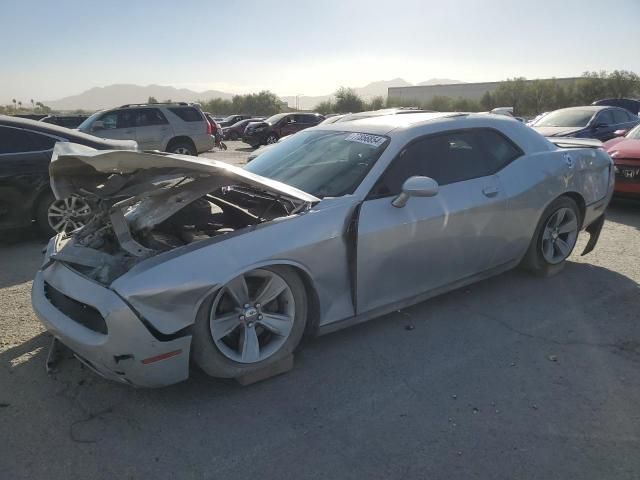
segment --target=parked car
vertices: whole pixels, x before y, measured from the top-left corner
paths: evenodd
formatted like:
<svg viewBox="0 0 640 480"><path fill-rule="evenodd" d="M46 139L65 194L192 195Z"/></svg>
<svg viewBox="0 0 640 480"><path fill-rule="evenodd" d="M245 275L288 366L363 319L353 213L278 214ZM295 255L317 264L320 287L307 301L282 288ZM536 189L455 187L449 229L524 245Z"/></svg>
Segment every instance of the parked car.
<svg viewBox="0 0 640 480"><path fill-rule="evenodd" d="M609 99L604 99L595 101L592 105L605 106L613 106L623 108L635 115L640 115L640 100L623 98L622 99L616 98L611 98Z"/></svg>
<svg viewBox="0 0 640 480"><path fill-rule="evenodd" d="M246 128L243 134L242 140L253 147L268 144L276 143L278 139L283 137L317 125L325 118L317 113L281 113L272 116L261 122L249 123Z"/></svg>
<svg viewBox="0 0 640 480"><path fill-rule="evenodd" d="M57 125L73 129L78 128L80 124L86 120L90 115L48 115L43 118L40 121Z"/></svg>
<svg viewBox="0 0 640 480"><path fill-rule="evenodd" d="M125 139L136 140L142 150L157 150L188 155L194 155L211 150L214 146L213 133L211 125L207 120L197 104L177 103L136 104L124 105L115 109L105 110L95 113L85 120L78 128L82 132L110 139Z"/></svg>
<svg viewBox="0 0 640 480"><path fill-rule="evenodd" d="M252 122L259 122L265 119L262 117L255 117L257 118L252 118L241 120L233 124L222 129L223 133L224 139L229 140L239 140L242 136L248 124Z"/></svg>
<svg viewBox="0 0 640 480"><path fill-rule="evenodd" d="M629 129L640 123L640 118L624 109L616 107L596 106L581 106L561 109L547 113L530 126L545 137L566 137L593 138L603 141L609 140L615 136L614 132L621 129Z"/></svg>
<svg viewBox="0 0 640 480"><path fill-rule="evenodd" d="M559 148L521 123L498 115L418 113L410 115L391 115L306 129L272 148L243 169L230 164L191 157L140 152L120 154L64 149L51 164L52 185L65 196L84 192L101 197L105 214L70 236L61 235L49 242L43 265L33 281L32 306L45 327L94 370L118 382L142 386L165 386L188 378L190 361L214 377L239 378L244 381L272 375L287 364L304 334L323 334L374 318L521 265L543 277L560 272L584 228L591 235L583 254L595 247L613 189L613 164L597 140L561 139L570 149Z"/></svg>
<svg viewBox="0 0 640 480"><path fill-rule="evenodd" d="M613 160L615 167L616 179L614 193L621 196L632 196L640 199L640 124L630 131L625 135L610 140L605 143L604 147Z"/></svg>
<svg viewBox="0 0 640 480"><path fill-rule="evenodd" d="M249 115L239 115L235 114L237 115L232 115L228 116L219 122L221 127L224 128L224 127L228 127L242 120L253 118L255 116Z"/></svg>
<svg viewBox="0 0 640 480"><path fill-rule="evenodd" d="M49 237L58 232L70 231L81 226L92 213L91 202L76 196L56 200L50 187L49 178L49 166L55 142L71 142L100 150L137 149L137 144L132 141L122 141L106 140L62 127L42 122L0 115L0 231L26 227L35 222L40 230Z"/></svg>

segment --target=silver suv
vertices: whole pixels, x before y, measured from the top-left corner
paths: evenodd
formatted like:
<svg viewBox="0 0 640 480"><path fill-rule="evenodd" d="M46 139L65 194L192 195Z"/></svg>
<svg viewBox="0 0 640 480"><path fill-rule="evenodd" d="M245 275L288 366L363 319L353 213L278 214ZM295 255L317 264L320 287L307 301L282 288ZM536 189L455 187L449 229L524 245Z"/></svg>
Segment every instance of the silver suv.
<svg viewBox="0 0 640 480"><path fill-rule="evenodd" d="M100 111L92 115L79 125L78 130L103 138L122 140L135 140L141 150L157 150L181 154L195 155L211 150L215 144L211 125L202 112L198 105L185 103L160 103L158 104L134 104L124 105L115 109Z"/></svg>

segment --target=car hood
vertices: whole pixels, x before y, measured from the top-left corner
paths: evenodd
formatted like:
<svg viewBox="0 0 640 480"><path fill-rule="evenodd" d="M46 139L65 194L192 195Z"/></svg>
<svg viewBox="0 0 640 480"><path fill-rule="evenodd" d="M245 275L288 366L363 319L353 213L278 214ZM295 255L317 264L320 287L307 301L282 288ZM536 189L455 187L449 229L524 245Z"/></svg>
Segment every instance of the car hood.
<svg viewBox="0 0 640 480"><path fill-rule="evenodd" d="M247 187L274 196L284 197L301 204L313 204L321 201L317 197L280 182L260 176L233 165L205 158L167 153L117 150L97 150L77 144L59 143L55 146L49 169L52 189L57 198L65 198L74 194L97 197L123 209L136 205L134 212L130 215L134 229L151 227L169 217L186 204L220 187L231 186Z"/></svg>
<svg viewBox="0 0 640 480"><path fill-rule="evenodd" d="M585 127L551 127L533 126L532 128L542 135L546 137L561 136L565 136L584 130Z"/></svg>
<svg viewBox="0 0 640 480"><path fill-rule="evenodd" d="M611 140L605 144L605 148L610 155L615 155L616 158L640 158L640 140L635 139L617 138Z"/></svg>

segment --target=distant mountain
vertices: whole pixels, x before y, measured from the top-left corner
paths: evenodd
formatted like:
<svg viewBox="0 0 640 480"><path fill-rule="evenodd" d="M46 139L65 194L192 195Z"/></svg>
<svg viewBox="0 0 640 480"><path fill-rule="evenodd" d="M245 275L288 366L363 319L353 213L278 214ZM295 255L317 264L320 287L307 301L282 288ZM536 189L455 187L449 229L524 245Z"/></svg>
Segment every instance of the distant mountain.
<svg viewBox="0 0 640 480"><path fill-rule="evenodd" d="M443 85L450 84L456 84L467 83L462 81L450 79L442 78L433 78L428 80L421 82L416 85L420 86Z"/></svg>
<svg viewBox="0 0 640 480"><path fill-rule="evenodd" d="M117 84L104 87L94 87L80 94L63 98L58 100L42 102L55 110L73 110L77 109L96 110L110 108L129 103L145 103L151 95L159 101L170 100L183 102L201 100L205 101L216 98L230 99L234 94L212 90L200 92L168 86L154 85L142 86L130 84Z"/></svg>
<svg viewBox="0 0 640 480"><path fill-rule="evenodd" d="M382 96L386 98L389 87L394 87L411 86L412 84L401 78L396 78L391 80L372 82L363 87L354 88L355 92L365 100L369 100L376 96ZM333 99L333 94L328 94L319 96L302 96L298 97L299 109L313 109L321 102ZM281 97L283 101L287 102L290 107L296 107L296 96Z"/></svg>
<svg viewBox="0 0 640 480"><path fill-rule="evenodd" d="M226 92L211 90L200 92L187 89L179 89L171 86L151 85L143 86L131 84L116 84L108 86L92 88L80 94L66 97L58 100L42 102L55 110L96 110L115 107L120 105L132 103L145 103L151 95L159 101L171 100L184 102L201 100L206 101L216 98L231 99L234 94ZM382 96L386 98L389 87L401 87L414 85L401 78L397 78L389 80L376 81L354 89L363 99L370 100L376 96ZM333 98L332 94L316 96L299 96L298 101L299 109L313 109L319 103ZM429 85L453 83L464 83L457 80L433 78L417 85ZM286 96L280 98L292 107L296 107L296 96Z"/></svg>

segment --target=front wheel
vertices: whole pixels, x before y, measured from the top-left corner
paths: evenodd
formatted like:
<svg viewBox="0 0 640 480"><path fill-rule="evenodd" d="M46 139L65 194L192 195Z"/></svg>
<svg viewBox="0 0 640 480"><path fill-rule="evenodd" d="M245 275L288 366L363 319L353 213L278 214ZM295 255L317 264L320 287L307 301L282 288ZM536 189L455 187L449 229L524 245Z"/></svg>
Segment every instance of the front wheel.
<svg viewBox="0 0 640 480"><path fill-rule="evenodd" d="M528 251L523 261L523 265L533 273L540 276L552 276L561 271L574 248L577 240L581 222L580 213L575 201L568 197L560 197L550 204L543 214L536 230Z"/></svg>
<svg viewBox="0 0 640 480"><path fill-rule="evenodd" d="M51 193L47 193L40 199L36 208L36 223L40 230L45 236L50 237L59 233L69 233L82 227L89 221L92 214L92 207L84 198L74 195L67 198L58 200Z"/></svg>
<svg viewBox="0 0 640 480"><path fill-rule="evenodd" d="M214 294L201 310L193 328L192 353L195 363L208 374L215 377L234 378L266 368L277 363L290 355L300 342L305 329L307 313L306 291L299 276L288 267L265 267L248 272L233 279Z"/></svg>
<svg viewBox="0 0 640 480"><path fill-rule="evenodd" d="M272 133L268 135L265 141L266 144L269 145L277 143L278 139L277 135L273 133Z"/></svg>

